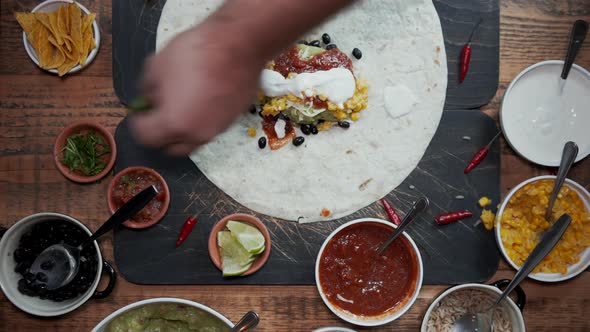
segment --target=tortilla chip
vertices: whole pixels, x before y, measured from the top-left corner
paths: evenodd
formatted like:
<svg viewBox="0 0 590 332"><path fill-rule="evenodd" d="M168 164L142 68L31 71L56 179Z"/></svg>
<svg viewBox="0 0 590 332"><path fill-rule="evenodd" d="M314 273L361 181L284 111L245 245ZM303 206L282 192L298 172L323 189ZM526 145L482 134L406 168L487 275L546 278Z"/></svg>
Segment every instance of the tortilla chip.
<svg viewBox="0 0 590 332"><path fill-rule="evenodd" d="M36 12L34 14L33 12L35 19L39 22L49 30L54 37L55 35L56 41L60 42L59 45L63 44L62 40L57 38L58 34L53 28L50 22L49 13Z"/></svg>
<svg viewBox="0 0 590 332"><path fill-rule="evenodd" d="M64 64L66 60L66 53L62 45L58 45L57 42L54 37L50 35L48 39L50 43L54 46L55 50L55 55L53 63L49 65L49 69L52 69L57 68Z"/></svg>
<svg viewBox="0 0 590 332"><path fill-rule="evenodd" d="M69 28L68 24L69 18L67 6L63 5L65 6L60 6L57 13L57 25L60 36L65 36L69 35Z"/></svg>
<svg viewBox="0 0 590 332"><path fill-rule="evenodd" d="M36 47L35 50L39 61L39 65L43 68L46 68L54 62L53 57L54 49L53 45L49 41L50 31L43 26L39 26L37 33Z"/></svg>
<svg viewBox="0 0 590 332"><path fill-rule="evenodd" d="M86 64L87 58L89 54L95 46L95 44L93 36L93 30L91 29L86 29L83 33L82 38L83 46L83 50L81 54L80 55L80 63L82 66Z"/></svg>
<svg viewBox="0 0 590 332"><path fill-rule="evenodd" d="M69 53L72 53L73 43L72 38L69 36L62 36L63 40L64 40L64 44L66 48Z"/></svg>
<svg viewBox="0 0 590 332"><path fill-rule="evenodd" d="M69 13L70 19L70 35L71 35L74 48L78 51L79 54L83 53L82 32L81 10L79 6L75 4L68 6Z"/></svg>
<svg viewBox="0 0 590 332"><path fill-rule="evenodd" d="M60 77L66 74L67 73L74 67L78 64L77 60L68 60L56 69L58 69L58 74Z"/></svg>
<svg viewBox="0 0 590 332"><path fill-rule="evenodd" d="M15 13L15 17L25 33L28 41L34 48L36 48L37 40L38 29L41 24L36 20L33 14L21 13Z"/></svg>
<svg viewBox="0 0 590 332"><path fill-rule="evenodd" d="M58 19L58 11L48 12L47 14L51 28L51 31L55 37L57 42L61 45L64 43L62 36L58 27L57 21Z"/></svg>
<svg viewBox="0 0 590 332"><path fill-rule="evenodd" d="M97 14L91 13L86 15L85 15L82 20L82 31L83 35L89 28L92 32L92 28L91 27L95 19L96 15Z"/></svg>
<svg viewBox="0 0 590 332"><path fill-rule="evenodd" d="M20 25L22 27L26 34L33 31L34 27L38 23L33 14L28 13L16 12L15 17Z"/></svg>

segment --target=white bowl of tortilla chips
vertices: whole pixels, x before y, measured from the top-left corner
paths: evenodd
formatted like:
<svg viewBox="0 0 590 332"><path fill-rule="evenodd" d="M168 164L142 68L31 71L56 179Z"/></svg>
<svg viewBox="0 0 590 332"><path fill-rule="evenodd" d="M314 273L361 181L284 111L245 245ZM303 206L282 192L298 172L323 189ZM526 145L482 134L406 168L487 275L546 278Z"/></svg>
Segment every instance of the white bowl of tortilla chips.
<svg viewBox="0 0 590 332"><path fill-rule="evenodd" d="M93 61L98 52L100 44L100 32L94 14L81 4L71 0L50 0L39 3L30 13L46 14L37 19L38 15L23 17L27 14L22 13L16 13L17 19L21 25L28 24L33 33L29 36L23 30L23 40L26 51L33 62L42 69L61 76L79 71ZM77 25L77 20L72 19L80 14L79 27L79 34L70 28ZM65 7L71 4L75 4L76 6Z"/></svg>

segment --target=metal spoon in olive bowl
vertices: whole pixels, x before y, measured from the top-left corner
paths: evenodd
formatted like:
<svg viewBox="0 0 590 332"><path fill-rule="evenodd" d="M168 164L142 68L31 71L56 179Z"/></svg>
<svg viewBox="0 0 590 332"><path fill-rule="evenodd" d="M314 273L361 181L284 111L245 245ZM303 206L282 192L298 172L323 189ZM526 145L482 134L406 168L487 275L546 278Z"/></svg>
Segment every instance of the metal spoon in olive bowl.
<svg viewBox="0 0 590 332"><path fill-rule="evenodd" d="M151 200L157 196L158 192L153 185L148 187L132 198L120 208L89 238L76 247L65 244L55 244L45 249L35 260L31 266L30 272L36 275L41 273L46 277L36 281L45 286L49 290L53 290L64 286L74 279L79 269L80 263L80 254L83 248L118 225L131 218L147 205Z"/></svg>

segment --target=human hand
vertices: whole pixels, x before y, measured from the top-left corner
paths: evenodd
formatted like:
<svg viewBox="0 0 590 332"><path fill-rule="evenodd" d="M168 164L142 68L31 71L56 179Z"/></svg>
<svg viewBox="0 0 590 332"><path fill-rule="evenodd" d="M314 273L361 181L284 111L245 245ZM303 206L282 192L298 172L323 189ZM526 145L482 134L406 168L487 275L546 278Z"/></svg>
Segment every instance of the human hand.
<svg viewBox="0 0 590 332"><path fill-rule="evenodd" d="M160 52L146 62L145 75L142 87L142 94L155 109L151 112L134 114L131 119L131 128L139 142L151 147L164 149L169 153L175 155L187 155L200 145L205 143L228 127L239 114L254 100L258 86L259 75L264 63L263 57L257 56L247 44L229 40L227 36L220 35L220 31L214 32L208 31L207 26L201 26L181 34L174 39Z"/></svg>

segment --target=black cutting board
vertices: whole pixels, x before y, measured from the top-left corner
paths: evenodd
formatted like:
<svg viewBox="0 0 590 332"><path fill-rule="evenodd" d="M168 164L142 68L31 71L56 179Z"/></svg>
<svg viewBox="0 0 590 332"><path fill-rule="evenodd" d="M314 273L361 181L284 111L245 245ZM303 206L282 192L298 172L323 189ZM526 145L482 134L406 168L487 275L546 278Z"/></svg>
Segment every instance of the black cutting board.
<svg viewBox="0 0 590 332"><path fill-rule="evenodd" d="M136 143L128 128L128 123L125 119L117 129L115 136L118 149L115 173L126 167L140 165L154 168L166 179L171 191L171 203L166 217L153 227L143 230L117 229L114 236L115 261L120 272L128 281L143 284L314 284L314 266L318 250L328 234L344 222L365 217L386 217L380 203L375 203L341 220L304 224L280 220L256 214L266 225L272 237L272 248L270 258L266 265L254 275L237 278L223 278L208 256L207 241L212 225L228 214L240 212L255 214L226 195L209 181L188 158L173 159L153 150L146 149ZM485 281L493 275L498 268L499 254L493 234L485 230L482 225L474 226L478 218L474 217L441 227L435 224L433 217L444 211L468 208L478 216L477 199L485 195L491 198L495 207L500 197L500 164L499 143L494 144L490 153L481 165L465 177L463 173L464 167L473 154L493 137L497 131L494 121L479 111L445 111L436 134L418 166L400 186L386 197L403 216L417 196L426 195L431 201L429 211L409 226L408 232L418 245L424 262L424 283L429 284L454 284ZM175 248L175 242L184 221L191 213L202 211L191 235L180 248Z"/></svg>
<svg viewBox="0 0 590 332"><path fill-rule="evenodd" d="M448 70L448 85L445 109L466 109L477 108L488 103L495 95L498 85L499 61L499 0L433 0L439 14L445 41ZM113 76L115 92L121 101L126 104L136 96L138 83L144 59L155 50L155 41L158 22L165 0L154 0L152 1L113 1L112 13L113 57ZM459 53L480 16L484 21L474 36L472 45L473 49L470 73L462 85L458 85Z"/></svg>

